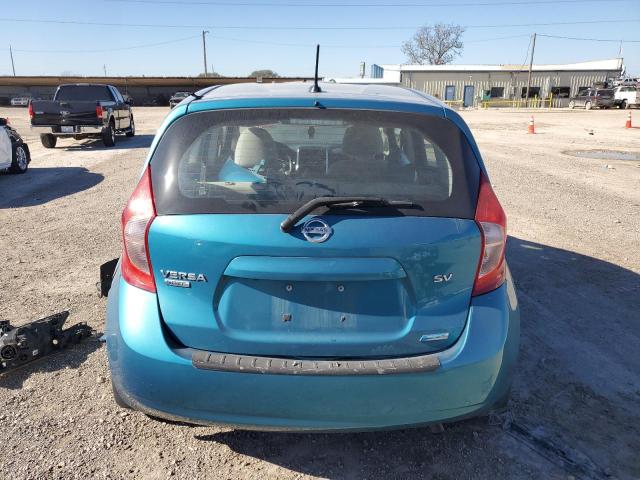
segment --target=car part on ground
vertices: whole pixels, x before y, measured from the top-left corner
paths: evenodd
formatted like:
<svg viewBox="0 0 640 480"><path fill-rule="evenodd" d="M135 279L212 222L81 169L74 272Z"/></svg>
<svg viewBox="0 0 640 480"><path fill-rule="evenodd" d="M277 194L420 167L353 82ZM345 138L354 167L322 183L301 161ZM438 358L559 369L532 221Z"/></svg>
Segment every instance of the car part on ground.
<svg viewBox="0 0 640 480"><path fill-rule="evenodd" d="M66 348L71 345L91 336L95 332L83 321L64 330L62 328L69 315L69 311L65 311L16 327L12 326L8 321L0 321L0 374L41 358L49 354Z"/></svg>

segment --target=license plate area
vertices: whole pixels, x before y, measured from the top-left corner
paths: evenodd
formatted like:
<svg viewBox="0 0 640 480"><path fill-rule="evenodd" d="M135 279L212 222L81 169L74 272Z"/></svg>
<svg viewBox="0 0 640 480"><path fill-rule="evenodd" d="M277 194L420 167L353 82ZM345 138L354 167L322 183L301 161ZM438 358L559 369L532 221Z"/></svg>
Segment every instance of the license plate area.
<svg viewBox="0 0 640 480"><path fill-rule="evenodd" d="M61 133L75 133L75 127L73 126L61 126Z"/></svg>
<svg viewBox="0 0 640 480"><path fill-rule="evenodd" d="M222 330L239 334L243 332L256 336L285 332L303 334L306 338L297 337L298 341L313 343L331 338L334 342L336 333L345 341L348 337L388 336L388 340L395 338L405 330L415 312L402 279L372 281L293 281L226 278L215 306L217 319Z"/></svg>

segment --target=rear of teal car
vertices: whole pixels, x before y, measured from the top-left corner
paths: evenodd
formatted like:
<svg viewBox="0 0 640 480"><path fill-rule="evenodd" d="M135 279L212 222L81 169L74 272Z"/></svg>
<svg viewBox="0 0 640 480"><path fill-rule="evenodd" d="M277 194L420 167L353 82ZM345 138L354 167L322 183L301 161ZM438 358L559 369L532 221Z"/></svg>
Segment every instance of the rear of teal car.
<svg viewBox="0 0 640 480"><path fill-rule="evenodd" d="M519 343L519 314L516 296L505 259L506 217L491 187L476 144L461 117L438 102L413 91L391 87L325 85L319 94L303 84L224 86L204 92L173 110L159 131L141 177L122 217L124 248L109 296L106 336L116 402L161 418L267 430L360 430L404 427L451 421L488 412L506 403Z"/></svg>

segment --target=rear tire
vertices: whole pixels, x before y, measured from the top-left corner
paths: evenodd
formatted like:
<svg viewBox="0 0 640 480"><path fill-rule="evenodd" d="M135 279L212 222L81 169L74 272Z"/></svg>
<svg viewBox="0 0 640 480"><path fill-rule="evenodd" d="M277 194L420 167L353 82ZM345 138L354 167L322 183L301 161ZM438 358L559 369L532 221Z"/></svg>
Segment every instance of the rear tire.
<svg viewBox="0 0 640 480"><path fill-rule="evenodd" d="M109 121L108 126L102 130L102 139L104 146L109 147L115 146L116 141L115 136L115 127L113 121Z"/></svg>
<svg viewBox="0 0 640 480"><path fill-rule="evenodd" d="M42 145L46 148L55 148L57 141L57 137L51 134L41 134L40 137Z"/></svg>
<svg viewBox="0 0 640 480"><path fill-rule="evenodd" d="M569 109L574 109L575 107L575 101L571 100L573 101L570 101L568 107L569 105Z"/></svg>
<svg viewBox="0 0 640 480"><path fill-rule="evenodd" d="M12 163L9 169L11 173L19 174L23 174L27 171L30 158L29 152L26 146L22 144L16 144L13 149Z"/></svg>
<svg viewBox="0 0 640 480"><path fill-rule="evenodd" d="M585 105L585 110L589 110L593 107L592 106L591 102L586 102Z"/></svg>
<svg viewBox="0 0 640 480"><path fill-rule="evenodd" d="M619 108L622 109L627 109L628 107L627 101L625 100L624 100L620 103Z"/></svg>
<svg viewBox="0 0 640 480"><path fill-rule="evenodd" d="M135 124L133 116L131 116L130 119L130 126L128 130L126 132L126 136L129 137L134 137L135 133Z"/></svg>

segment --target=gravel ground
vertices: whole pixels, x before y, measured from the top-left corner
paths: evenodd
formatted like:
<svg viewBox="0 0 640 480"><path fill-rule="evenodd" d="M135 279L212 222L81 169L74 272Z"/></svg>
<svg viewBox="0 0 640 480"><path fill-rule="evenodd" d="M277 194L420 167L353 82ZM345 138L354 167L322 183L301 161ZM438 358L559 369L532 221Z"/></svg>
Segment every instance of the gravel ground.
<svg viewBox="0 0 640 480"><path fill-rule="evenodd" d="M517 286L522 312L522 349L509 411L501 416L474 419L449 426L439 435L424 429L360 434L297 434L242 432L220 427L194 427L155 421L142 414L118 409L112 399L104 346L94 339L0 378L0 478L30 478L294 478L538 478L640 478L640 161L599 160L570 155L571 151L609 149L640 153L640 129L623 129L626 112L612 111L560 111L536 113L537 135L526 135L528 112L472 111L462 113L475 135L509 219L508 258ZM25 109L0 109L27 138L34 158L28 173L22 176L0 174L0 237L4 260L0 273L0 317L18 325L67 308L71 313L69 324L85 320L100 333L104 328L105 300L97 297L98 265L120 254L119 214L133 187L155 130L167 112L166 108L135 108L138 135L132 139L119 138L115 148L105 150L98 141L60 141L56 150L45 150L29 131Z"/></svg>

